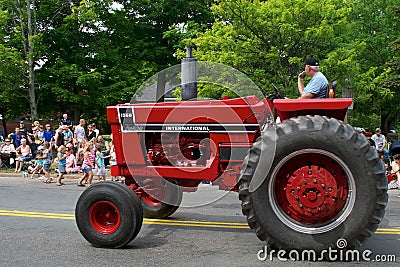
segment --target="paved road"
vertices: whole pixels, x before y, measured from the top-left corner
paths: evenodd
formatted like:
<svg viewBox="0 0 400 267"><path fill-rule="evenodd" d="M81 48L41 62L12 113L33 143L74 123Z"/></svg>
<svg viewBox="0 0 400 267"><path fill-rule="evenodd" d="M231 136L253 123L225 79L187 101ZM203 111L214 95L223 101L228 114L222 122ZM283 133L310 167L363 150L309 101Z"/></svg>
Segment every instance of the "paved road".
<svg viewBox="0 0 400 267"><path fill-rule="evenodd" d="M265 246L247 226L245 218L241 213L240 206L236 193L219 192L216 187L202 186L198 192L184 195L183 203L185 207L179 208L171 220L146 220L138 237L125 248L116 250L94 248L85 241L78 231L73 217L76 201L84 189L76 187L74 180L66 181L66 186L58 187L53 184L45 184L34 180L19 178L1 178L0 179L0 266L166 266L259 266L272 265L313 266L366 265L375 266L377 262L370 263L308 262L281 262L276 258L262 262L257 259L257 252ZM359 251L371 250L374 255L395 255L397 263L385 263L385 265L398 266L400 253L400 199L397 191L390 191L390 200L386 215L376 234ZM193 204L200 202L206 204L199 207Z"/></svg>

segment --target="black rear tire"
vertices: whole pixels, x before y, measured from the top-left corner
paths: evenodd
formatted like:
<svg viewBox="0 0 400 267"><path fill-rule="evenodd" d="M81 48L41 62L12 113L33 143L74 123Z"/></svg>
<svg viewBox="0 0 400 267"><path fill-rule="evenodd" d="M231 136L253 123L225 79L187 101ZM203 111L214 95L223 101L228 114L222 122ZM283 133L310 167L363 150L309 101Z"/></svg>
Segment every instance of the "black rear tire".
<svg viewBox="0 0 400 267"><path fill-rule="evenodd" d="M352 127L337 120L319 116L307 116L287 120L278 125L276 129L271 127L266 130L249 151L244 161L239 181L239 197L242 202L242 210L248 221L250 227L255 230L257 236L271 247L280 249L311 250L320 251L329 247L338 247L336 243L340 239L346 239L347 248L358 247L374 233L383 217L388 198L387 193L387 183L382 162L380 161L376 152L362 134L358 134ZM254 176L257 167L275 153L270 170L258 177ZM264 179L258 188L252 188L251 181Z"/></svg>
<svg viewBox="0 0 400 267"><path fill-rule="evenodd" d="M95 247L114 248L119 248L124 246L133 240L137 235L141 228L143 220L143 212L141 204L135 193L124 185L113 182L101 182L93 185L83 192L77 202L75 211L76 221L79 230L85 239Z"/></svg>

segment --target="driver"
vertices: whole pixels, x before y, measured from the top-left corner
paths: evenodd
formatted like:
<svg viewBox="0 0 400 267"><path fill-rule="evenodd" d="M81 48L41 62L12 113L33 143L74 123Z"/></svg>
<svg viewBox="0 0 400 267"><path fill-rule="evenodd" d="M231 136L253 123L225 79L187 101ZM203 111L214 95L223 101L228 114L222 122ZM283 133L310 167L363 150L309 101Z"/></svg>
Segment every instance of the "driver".
<svg viewBox="0 0 400 267"><path fill-rule="evenodd" d="M325 98L327 93L328 87L328 81L324 75L319 71L319 65L318 61L314 58L310 58L306 60L305 66L305 70L298 75L298 88L301 96L298 98ZM312 78L304 88L303 79L306 75Z"/></svg>

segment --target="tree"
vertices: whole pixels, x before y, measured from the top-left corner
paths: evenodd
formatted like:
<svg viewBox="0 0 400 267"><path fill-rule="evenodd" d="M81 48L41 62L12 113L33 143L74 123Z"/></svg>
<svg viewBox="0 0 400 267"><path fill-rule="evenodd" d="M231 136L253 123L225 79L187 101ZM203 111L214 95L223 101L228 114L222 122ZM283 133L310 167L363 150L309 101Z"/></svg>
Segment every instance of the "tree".
<svg viewBox="0 0 400 267"><path fill-rule="evenodd" d="M19 48L19 51L22 51L24 60L26 62L24 66L21 66L21 72L25 72L23 76L25 80L20 88L21 91L27 91L19 96L23 97L28 100L32 119L35 120L38 118L37 107L37 102L35 92L35 69L37 57L35 50L35 39L39 37L37 30L37 25L35 20L36 14L36 0L25 0L24 2L20 0L5 0L2 5L3 14L7 14L10 22L7 29L9 38L8 42L9 48Z"/></svg>
<svg viewBox="0 0 400 267"><path fill-rule="evenodd" d="M112 1L74 0L70 1L58 0L5 0L0 3L2 26L0 33L0 42L4 47L4 53L16 53L21 60L18 65L19 78L14 81L18 86L17 94L29 101L18 101L18 104L30 105L31 118L36 119L39 113L41 117L53 117L62 112L67 112L74 116L76 120L83 114L87 118L105 121L105 106L128 101L144 80L163 68L178 63L178 59L174 55L175 49L182 46L181 40L195 29L203 29L202 24L206 25L213 20L209 7L212 0L185 1L181 0L166 1L162 0ZM0 93L4 95L6 91L2 88Z"/></svg>
<svg viewBox="0 0 400 267"><path fill-rule="evenodd" d="M19 82L21 74L21 68L24 64L23 59L19 57L22 55L16 50L8 48L0 44L0 85L0 114L2 118L3 129L5 130L5 135L7 135L8 130L6 126L6 122L8 119L17 117L24 113L26 109L26 105L21 101L17 101L19 97L18 93L20 89L20 84Z"/></svg>
<svg viewBox="0 0 400 267"><path fill-rule="evenodd" d="M38 79L40 84L39 95L45 97L52 110L61 110L73 114L76 122L82 113L87 118L105 121L105 109L107 105L128 102L142 82L148 77L168 66L178 63L178 59L173 55L179 41L184 34L174 31L175 27L182 26L190 18L192 24L206 22L210 20L210 12L207 5L209 1L143 1L83 1L64 8L64 12L58 12L48 23L52 26L43 34L43 43L47 48L44 55L46 62L38 72ZM39 108L41 113L46 111Z"/></svg>
<svg viewBox="0 0 400 267"><path fill-rule="evenodd" d="M399 100L394 96L400 93L399 88L395 83L390 82L396 72L393 68L392 64L396 65L396 60L397 56L395 43L398 38L398 30L400 27L400 20L396 12L398 9L398 1L394 0L384 0L382 1L354 1L352 5L352 10L351 17L353 24L352 38L363 44L364 48L359 50L358 54L354 61L359 63L359 74L356 81L353 82L353 89L355 94L356 112L354 115L362 114L378 114L380 118L380 123L371 126L372 128L381 127L385 133L395 125L399 117Z"/></svg>
<svg viewBox="0 0 400 267"><path fill-rule="evenodd" d="M27 95L25 89L27 79L25 79L27 71L24 54L19 49L23 43L19 42L18 34L14 40L14 32L15 32L13 19L15 18L12 12L8 8L10 3L5 1L0 3L0 22L3 26L0 30L0 92L0 114L2 118L2 123L6 136L8 132L6 125L7 120L21 116L21 114L25 114L29 109L28 102L19 100Z"/></svg>
<svg viewBox="0 0 400 267"><path fill-rule="evenodd" d="M275 0L264 1L258 0L219 0L211 7L217 19L210 30L186 41L190 43L194 43L199 47L195 55L198 59L219 62L232 66L245 73L263 89L271 89L270 82L277 83L288 97L298 97L296 76L303 67L304 60L308 57L315 57L319 59L324 73L330 81L338 80L338 96L342 95L342 89L353 91L354 95L355 109L351 114L358 123L367 123L364 115L373 113L380 114L382 129L387 130L395 122L398 112L393 98L395 91L386 87L388 73L394 70L385 69L386 62L393 62L392 58L395 53L391 44L398 37L399 19L394 16L393 7L397 5L396 0L372 1L355 1L329 0L325 1Z"/></svg>
<svg viewBox="0 0 400 267"><path fill-rule="evenodd" d="M271 81L279 85L288 96L297 96L296 76L303 67L303 63L307 57L316 57L323 60L329 52L335 50L343 41L343 33L348 31L348 24L345 17L349 14L349 9L343 1L331 0L322 6L320 1L305 1L294 0L284 1L280 0L262 1L225 1L221 0L212 8L218 20L212 28L191 41L199 47L196 55L199 59L215 61L232 66L247 74L261 87L271 90Z"/></svg>

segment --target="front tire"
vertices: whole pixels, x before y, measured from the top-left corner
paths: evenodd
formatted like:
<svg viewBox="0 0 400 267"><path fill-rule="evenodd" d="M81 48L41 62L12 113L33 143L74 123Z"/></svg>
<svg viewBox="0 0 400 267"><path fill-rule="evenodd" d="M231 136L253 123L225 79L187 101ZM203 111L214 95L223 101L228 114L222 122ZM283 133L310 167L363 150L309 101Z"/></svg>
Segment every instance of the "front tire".
<svg viewBox="0 0 400 267"><path fill-rule="evenodd" d="M345 239L349 247L358 247L370 236L374 233L383 217L388 198L387 193L387 184L383 166L375 150L371 148L365 137L355 132L353 128L337 120L319 116L308 116L286 120L275 128L268 128L250 150L244 161L239 181L239 197L242 201L242 211L246 215L250 227L254 229L258 237L273 248L302 250L309 249L320 251L329 247L336 247L337 239ZM263 161L263 157L275 153L270 170L261 177L254 177L257 166ZM264 179L260 186L253 191L250 190L252 180L259 180Z"/></svg>
<svg viewBox="0 0 400 267"><path fill-rule="evenodd" d="M76 221L79 230L85 239L95 247L114 248L119 248L124 246L134 239L141 229L143 218L143 212L140 201L134 192L127 187L119 183L111 182L101 182L93 185L83 192L77 202L75 211Z"/></svg>
<svg viewBox="0 0 400 267"><path fill-rule="evenodd" d="M182 191L178 185L170 181L165 181L161 188L151 186L144 191L141 196L141 201L143 209L144 215L146 218L159 219L167 218L171 215L178 209L180 204L182 200Z"/></svg>

